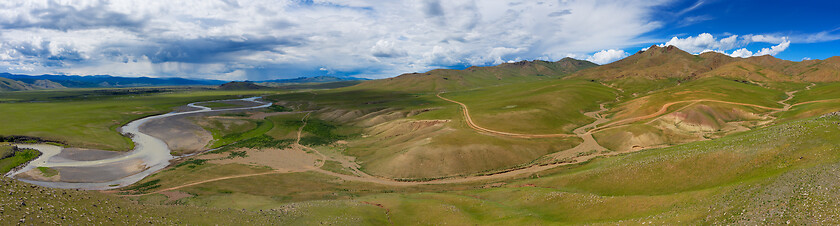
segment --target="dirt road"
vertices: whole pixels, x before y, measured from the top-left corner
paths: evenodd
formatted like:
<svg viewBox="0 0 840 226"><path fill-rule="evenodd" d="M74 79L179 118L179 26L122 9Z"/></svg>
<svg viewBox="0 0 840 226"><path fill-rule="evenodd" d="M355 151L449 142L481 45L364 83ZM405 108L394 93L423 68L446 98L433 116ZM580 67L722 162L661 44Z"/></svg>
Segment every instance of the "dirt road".
<svg viewBox="0 0 840 226"><path fill-rule="evenodd" d="M469 127L479 132L486 134L496 135L503 136L525 138L540 138L563 137L575 137L575 135L569 134L525 134L505 132L488 129L480 126L475 123L471 118L468 107L464 104L460 102L456 101L443 97L438 92L437 97L444 100L460 105L463 111L462 112L466 122Z"/></svg>

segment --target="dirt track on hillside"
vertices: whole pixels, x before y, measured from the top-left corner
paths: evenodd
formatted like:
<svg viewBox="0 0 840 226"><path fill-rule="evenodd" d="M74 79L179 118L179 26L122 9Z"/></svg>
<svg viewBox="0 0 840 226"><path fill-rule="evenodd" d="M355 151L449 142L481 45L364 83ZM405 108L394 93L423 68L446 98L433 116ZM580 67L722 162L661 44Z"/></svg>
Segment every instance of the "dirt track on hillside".
<svg viewBox="0 0 840 226"><path fill-rule="evenodd" d="M647 115L624 119L612 122L592 131L591 132L599 131L609 127L649 119L654 118L666 113L669 107L676 104L689 103L691 104L703 102L709 102L729 104L759 108L769 110L780 110L783 108L776 108L763 106L759 105L742 103L709 99L701 99L699 100L690 100L671 102L665 104L656 112Z"/></svg>
<svg viewBox="0 0 840 226"><path fill-rule="evenodd" d="M437 97L444 100L460 105L463 111L463 115L468 126L473 129L477 131L482 133L496 135L512 137L529 138L540 138L563 137L575 137L575 135L569 134L525 134L504 132L488 129L480 126L475 123L471 118L468 107L464 104L460 102L456 101L440 96L441 93L437 93Z"/></svg>
<svg viewBox="0 0 840 226"><path fill-rule="evenodd" d="M568 161L553 162L548 164L533 165L526 167L504 171L495 174L476 176L456 177L427 181L401 181L369 175L355 167L350 168L356 175L347 175L325 170L320 168L328 158L316 149L299 144L303 129L309 116L309 113L302 119L303 125L299 128L296 141L292 148L296 150L305 151L319 156L322 160L311 171L336 177L343 180L374 183L395 186L406 186L436 184L466 183L505 178L544 171L558 166L576 164L590 160L597 157L609 156L633 152L639 150L633 150L622 152L610 152L605 148L599 145L592 137L592 133L609 127L632 122L654 118L666 113L669 107L676 104L687 103L693 104L703 102L712 102L752 107L770 110L777 112L786 111L795 106L811 103L836 101L840 99L818 100L799 103L792 105L785 103L792 99L797 91L787 92L789 98L777 102L785 106L781 108L776 108L757 105L709 99L679 101L667 103L656 112L648 115L624 119L609 123L603 126L597 126L609 120L599 115L607 110L602 103L599 111L583 113L597 120L574 130L575 135L567 134L524 134L503 132L484 128L474 123L471 118L468 108L465 104L437 95L441 99L460 105L465 119L469 127L480 133L503 136L525 138L572 137L579 137L585 141L575 147L549 155L552 159L557 160L564 156ZM154 194L210 182L238 178L279 173L286 173L279 171L272 171L263 173L247 174L223 177L211 179L159 190L148 194ZM597 151L593 154L569 158L564 155L592 151ZM345 163L346 160L330 159ZM127 196L140 196L145 194Z"/></svg>

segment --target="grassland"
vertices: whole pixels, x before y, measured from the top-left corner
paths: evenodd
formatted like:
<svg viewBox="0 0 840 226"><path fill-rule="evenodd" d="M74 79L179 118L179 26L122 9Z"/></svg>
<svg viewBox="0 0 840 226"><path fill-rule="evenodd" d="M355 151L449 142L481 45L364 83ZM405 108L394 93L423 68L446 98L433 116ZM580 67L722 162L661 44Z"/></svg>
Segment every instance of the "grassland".
<svg viewBox="0 0 840 226"><path fill-rule="evenodd" d="M372 89L360 87L273 94L265 97L283 108L259 112L269 113L264 120L253 112L203 117L195 119L217 139L211 147L224 147L213 153L228 152L228 158L244 158L253 150L293 149L315 155L313 150L335 158L322 161L319 169L304 169L291 172L250 163L216 163L205 158L184 159L126 189L124 194L154 193L127 198L142 204L125 208L167 218L150 218L156 223L184 222L202 223L215 218L195 219L201 215L187 214L176 217L161 211L178 208L247 217L264 222L294 224L624 224L779 224L783 223L816 224L839 223L840 183L834 181L840 174L840 116L818 116L840 109L831 101L805 103L834 98L836 84L819 84L806 91L807 83L754 83L730 78L708 77L691 80L614 80L607 86L595 80L543 78L505 83L481 83L468 89L451 90L441 95L466 104L475 123L494 130L524 133L567 133L596 120L583 114L607 106L605 125L622 120L635 119L592 131L596 141L611 153L624 153L521 175L449 184L385 184L376 181L425 181L450 177L467 177L529 166L545 156L569 149L582 142L577 138L519 138L480 133L466 124L460 106L435 97L436 92ZM118 147L123 139L111 129L95 127L99 120L110 120L115 127L135 117L162 112L187 102L259 94L266 91L176 91L106 95L88 101L78 96L59 102L64 94L34 93L35 98L6 105L18 108L38 103L67 111L70 105L88 106L77 111L102 114L110 106L117 116L85 118L75 133L44 136L65 141L70 137L105 147ZM338 176L358 174L348 161L377 180L345 180ZM627 140L651 139L645 150L628 151ZM782 112L788 92L799 91L787 104L804 103ZM115 139L87 141L92 136L115 135ZM15 94L0 99L21 100L27 95ZM73 125L68 117L54 122ZM36 111L32 119L47 114ZM15 210L15 218L27 212ZM128 216L119 220L137 220ZM231 212L225 208L244 209Z"/></svg>
<svg viewBox="0 0 840 226"><path fill-rule="evenodd" d="M328 176L312 173L274 174L212 182L180 189L194 196L180 201L187 205L243 208L253 210L286 209L296 213L296 221L318 222L337 217L372 223L388 221L398 224L481 224L485 223L512 224L532 224L655 223L659 224L706 223L743 223L752 222L783 223L789 220L796 222L837 222L835 218L811 216L807 210L815 209L820 213L833 213L831 209L822 209L818 207L840 204L840 196L826 191L840 187L840 183L821 179L840 173L836 163L840 158L836 151L840 146L840 116L799 120L718 139L594 160L577 165L561 167L535 175L513 178L501 181L482 181L471 184L460 184L400 187L335 180ZM231 165L227 166L204 165L195 169L177 168L182 176L195 175L188 170L210 170L199 175L227 174L233 171L259 172L257 168ZM353 213L340 214L336 210L366 205L370 207ZM773 215L772 210L779 207L796 210L785 215ZM787 206L788 202L809 204L805 206ZM825 192L819 192L817 185L827 186ZM803 196L798 191L807 191L812 196ZM813 186L801 186L804 181Z"/></svg>
<svg viewBox="0 0 840 226"><path fill-rule="evenodd" d="M555 80L550 81L531 82L492 87L460 92L447 93L443 95L463 103L469 106L474 121L478 124L489 129L520 133L548 134L553 133L569 133L577 127L590 123L593 119L585 116L581 113L598 110L599 103L613 102L618 92L598 83L580 80Z"/></svg>
<svg viewBox="0 0 840 226"><path fill-rule="evenodd" d="M6 92L0 93L0 99L13 100L0 104L0 125L0 135L23 135L39 137L66 142L71 146L120 151L129 150L132 144L129 139L118 133L116 129L128 122L145 116L169 112L175 107L192 102L260 95L270 93L274 93L278 91L223 91L196 89L149 89L80 89L74 90Z"/></svg>
<svg viewBox="0 0 840 226"><path fill-rule="evenodd" d="M4 174L24 163L28 162L36 158L42 154L39 151L30 149L17 150L13 147L8 145L4 145L0 144L0 174Z"/></svg>

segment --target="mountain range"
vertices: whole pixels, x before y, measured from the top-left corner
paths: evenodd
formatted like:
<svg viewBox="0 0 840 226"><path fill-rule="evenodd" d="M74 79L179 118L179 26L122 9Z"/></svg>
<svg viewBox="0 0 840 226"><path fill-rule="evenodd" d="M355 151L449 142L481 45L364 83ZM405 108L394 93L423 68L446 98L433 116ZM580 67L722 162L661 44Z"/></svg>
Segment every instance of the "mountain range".
<svg viewBox="0 0 840 226"><path fill-rule="evenodd" d="M364 81L354 87L361 89L371 88L412 92L454 91L487 86L502 82L530 81L557 78L582 78L602 81L617 86L628 86L648 84L652 81L670 81L674 84L689 80L707 77L719 77L753 83L782 82L831 82L840 81L840 55L823 60L806 60L798 62L779 59L769 55L740 58L714 52L707 52L697 55L691 54L673 46L659 46L655 45L633 55L609 64L599 65L588 61L566 58L554 62L538 60L509 63L485 67L473 66L462 70L444 69L437 69L422 73L409 73L390 78L366 81L362 78L323 76L268 80L254 82L262 85L273 86L296 83L322 83L346 81ZM221 85L228 81L176 78L120 77L105 75L84 76L66 75L40 75L36 76L0 73L0 91L15 90L70 88L158 86Z"/></svg>
<svg viewBox="0 0 840 226"><path fill-rule="evenodd" d="M0 73L0 91L12 91L46 89L75 88L95 88L118 87L162 86L211 86L222 85L229 81L216 80L173 78L128 77L122 77L106 75L79 76L77 75L26 75L6 73ZM322 83L344 81L356 81L367 80L362 78L346 77L317 76L315 77L302 77L291 79L283 79L256 81L256 83L275 86L285 84L314 83Z"/></svg>

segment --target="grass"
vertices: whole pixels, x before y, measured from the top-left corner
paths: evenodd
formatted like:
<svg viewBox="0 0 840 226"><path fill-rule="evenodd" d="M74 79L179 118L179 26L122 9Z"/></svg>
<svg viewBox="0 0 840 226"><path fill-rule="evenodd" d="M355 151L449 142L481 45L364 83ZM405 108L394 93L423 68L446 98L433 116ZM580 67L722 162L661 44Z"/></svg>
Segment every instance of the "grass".
<svg viewBox="0 0 840 226"><path fill-rule="evenodd" d="M116 129L130 121L150 115L165 113L178 106L193 102L221 99L238 98L266 93L270 91L226 91L183 89L164 89L142 92L132 92L133 89L78 89L55 91L3 92L0 99L15 99L20 101L12 103L0 103L0 126L0 135L23 135L39 137L65 142L70 146L119 151L128 150L132 147L131 140L116 132Z"/></svg>
<svg viewBox="0 0 840 226"><path fill-rule="evenodd" d="M804 90L797 92L794 98L788 102L792 104L804 102L817 100L836 99L840 99L840 83L820 83L815 86L809 90Z"/></svg>
<svg viewBox="0 0 840 226"><path fill-rule="evenodd" d="M313 172L278 173L210 182L178 189L194 196L176 201L183 210L204 210L247 209L224 213L231 217L252 216L262 210L272 218L286 224L525 224L729 224L782 223L833 223L829 217L816 217L807 215L837 216L840 167L840 117L811 118L837 107L830 103L800 105L781 115L783 123L709 140L591 160L529 175L459 184L408 186L393 186L344 180ZM380 176L420 181L444 176L465 175L498 170L529 163L545 155L570 148L580 142L576 139L524 139L490 136L478 133L467 127L457 105L439 100L431 93L364 90L356 88L273 95L270 99L288 101L289 108L315 110L304 129L303 143L309 145L328 145L332 154L352 155L366 172ZM776 102L786 97L782 91L794 90L802 84L774 84L775 89L720 78L709 78L674 84L670 80L637 88L638 99L631 99L626 85L624 94L595 82L579 80L544 80L453 92L443 94L469 105L477 124L493 129L527 133L566 133L578 126L592 121L581 112L597 110L599 103L610 103L619 94L623 100L611 114L618 118L648 114L672 100L712 99L779 107ZM210 123L215 137L231 141L218 152L229 152L231 157L242 155L235 148L285 148L293 142L303 114L274 115L263 121L249 121L239 126ZM153 175L126 189L148 192L220 177L269 172L269 168L235 164L211 164L204 160L188 160ZM619 133L643 134L652 133L665 138L660 143L679 144L681 135L664 132L654 125L637 123L595 134L595 139L611 150L634 138L621 137ZM723 114L728 111L767 112L759 109L706 103L707 111L684 110L702 114L700 119L749 120ZM153 205L138 208L153 216L168 216L158 204L167 202L163 196L157 195L136 201ZM393 114L420 109L430 109L418 114L375 121L366 115L381 111ZM811 99L832 96L831 85L820 85L802 98ZM322 169L345 174L353 174L336 161L327 161ZM216 217L193 219L196 215L186 214L170 218L196 222ZM340 139L349 143L339 145L333 142ZM337 111L346 117L329 115ZM684 107L675 105L670 111Z"/></svg>
<svg viewBox="0 0 840 226"><path fill-rule="evenodd" d="M37 167L37 169L41 172L42 176L47 177L51 177L55 176L59 174L59 171L48 167Z"/></svg>
<svg viewBox="0 0 840 226"><path fill-rule="evenodd" d="M764 88L758 85L741 83L736 81L713 77L695 80L683 83L681 85L663 89L648 94L640 95L633 99L627 99L622 103L617 105L607 113L613 116L613 121L628 118L646 115L657 111L666 104L672 102L690 100L708 99L758 105L767 107L778 108L783 107L776 102L787 98L783 91ZM758 112L767 111L760 109L756 109L752 111Z"/></svg>
<svg viewBox="0 0 840 226"><path fill-rule="evenodd" d="M210 146L210 148L218 148L242 140L244 140L260 136L271 130L274 126L273 122L269 120L236 120L233 122L222 122L219 120L210 119L209 123L203 123L206 130L210 131L214 138L214 142Z"/></svg>
<svg viewBox="0 0 840 226"><path fill-rule="evenodd" d="M253 224L264 225L281 224L284 218L278 218L279 212L256 212L236 210L224 208L212 208L178 205L150 205L138 204L128 199L98 192L86 191L79 191L72 189L56 189L39 187L4 177L0 177L4 192L0 193L0 209L4 210L0 217L0 225L29 224L39 225L56 224L89 224L93 222L102 222L106 224L136 224L140 222L159 225L190 224L204 225L211 224L236 225ZM37 209L37 213L32 212Z"/></svg>
<svg viewBox="0 0 840 226"><path fill-rule="evenodd" d="M306 133L302 136L300 142L301 144L309 146L316 146L332 144L333 142L349 138L352 135L346 135L340 134L339 127L326 121L314 119L308 119L302 131ZM288 126L292 126L297 125L302 123L293 121L289 122Z"/></svg>
<svg viewBox="0 0 840 226"><path fill-rule="evenodd" d="M327 160L321 168L322 169L329 171L347 175L355 175L352 170L351 170L346 167L342 166L340 162L329 160Z"/></svg>
<svg viewBox="0 0 840 226"><path fill-rule="evenodd" d="M242 140L239 141L230 145L225 146L214 151L212 153L230 152L232 157L242 156L244 154L237 154L238 152L233 151L234 149L241 148L262 149L263 148L273 148L282 149L287 148L295 141L290 139L280 140L275 139L266 135L257 136Z"/></svg>
<svg viewBox="0 0 840 226"><path fill-rule="evenodd" d="M300 121L305 115L305 113L299 113L297 114L289 114L272 116L267 118L267 120L271 120L274 125L274 127L265 134L276 139L297 139L297 132L301 124Z"/></svg>
<svg viewBox="0 0 840 226"><path fill-rule="evenodd" d="M329 219L343 219L336 222L376 222L384 220L397 224L564 224L630 223L655 222L661 224L675 224L709 222L738 222L751 216L740 214L726 218L719 217L742 212L741 207L755 207L761 202L804 201L799 199L768 200L763 194L780 186L778 180L793 180L788 184L801 184L801 180L813 177L795 176L803 173L834 172L822 168L837 165L840 155L835 151L840 145L840 117L808 118L712 140L594 160L580 164L561 167L533 176L522 176L504 180L500 188L480 188L491 181L464 184L400 187L336 180L332 177L315 173L274 174L205 183L181 189L195 196L181 202L188 205L243 208L248 210L294 208L291 222L325 221ZM191 169L181 168L160 173L147 180L160 179L169 183L181 184L196 180L190 176L206 177L228 175L232 172L259 172L263 169L234 164L228 165L204 164ZM361 211L343 214L334 210L361 206ZM340 164L328 161L325 166L328 170L340 171ZM820 198L840 202L840 196ZM832 181L817 176L814 181Z"/></svg>
<svg viewBox="0 0 840 226"><path fill-rule="evenodd" d="M469 107L472 118L475 123L485 128L509 132L538 134L555 133L570 133L575 128L589 123L594 120L582 114L582 112L594 111L599 109L599 104L614 101L617 91L598 83L580 80L555 80L547 81L520 83L509 85L485 88L469 91L447 93L442 96L464 103Z"/></svg>
<svg viewBox="0 0 840 226"><path fill-rule="evenodd" d="M0 152L5 152L7 157L0 158L0 174L4 174L15 168L36 158L42 154L39 151L31 149L26 149L10 152L14 154L8 155L10 149L12 149L8 146L0 146Z"/></svg>

